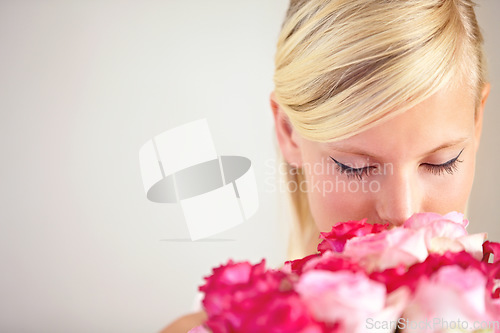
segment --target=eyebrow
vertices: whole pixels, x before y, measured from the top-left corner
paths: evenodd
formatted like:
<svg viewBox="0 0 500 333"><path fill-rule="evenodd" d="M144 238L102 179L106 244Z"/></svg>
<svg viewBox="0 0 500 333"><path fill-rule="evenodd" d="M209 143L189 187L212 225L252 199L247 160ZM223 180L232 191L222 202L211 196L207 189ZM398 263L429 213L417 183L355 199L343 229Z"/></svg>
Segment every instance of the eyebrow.
<svg viewBox="0 0 500 333"><path fill-rule="evenodd" d="M343 144L339 147L335 146L336 142L334 143L327 144L328 148L341 152L350 154L366 156L372 158L376 158L376 156L371 155L371 153L358 147L352 146L348 144ZM462 137L455 140L447 142L421 155L424 156L430 155L440 150L455 146L464 143L470 139L469 137Z"/></svg>
<svg viewBox="0 0 500 333"><path fill-rule="evenodd" d="M441 145L434 149L433 149L423 155L429 155L443 149L455 146L464 143L470 139L469 137L464 137Z"/></svg>

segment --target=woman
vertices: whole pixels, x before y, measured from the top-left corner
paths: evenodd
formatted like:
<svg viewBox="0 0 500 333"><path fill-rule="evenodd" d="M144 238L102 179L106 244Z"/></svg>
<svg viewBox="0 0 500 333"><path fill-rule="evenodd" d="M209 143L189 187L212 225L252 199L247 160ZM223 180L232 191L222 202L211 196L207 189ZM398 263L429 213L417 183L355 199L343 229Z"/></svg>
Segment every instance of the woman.
<svg viewBox="0 0 500 333"><path fill-rule="evenodd" d="M288 170L287 175L297 219L290 244L290 257L302 257L316 251L319 231L328 231L335 222L365 218L370 222L382 222L397 227L414 213L431 211L444 214L450 211L465 211L473 180L476 154L480 139L484 106L489 93L482 47L483 40L476 20L472 1L466 0L292 0L278 42L275 63L275 91L270 95L278 144ZM203 313L180 319L163 332L183 332L203 321Z"/></svg>

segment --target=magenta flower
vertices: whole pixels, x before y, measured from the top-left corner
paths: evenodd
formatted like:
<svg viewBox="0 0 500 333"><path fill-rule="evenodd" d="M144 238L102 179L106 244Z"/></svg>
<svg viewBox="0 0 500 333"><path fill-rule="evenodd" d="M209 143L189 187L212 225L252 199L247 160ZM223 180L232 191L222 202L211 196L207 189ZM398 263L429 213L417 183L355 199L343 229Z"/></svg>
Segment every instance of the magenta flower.
<svg viewBox="0 0 500 333"><path fill-rule="evenodd" d="M351 221L339 223L333 226L331 232L324 232L320 233L321 237L323 240L318 246L318 250L321 254L326 251L342 252L345 244L348 239L381 232L388 229L389 225L387 224L371 224L367 223L367 218L360 221Z"/></svg>
<svg viewBox="0 0 500 333"><path fill-rule="evenodd" d="M254 265L247 262L236 263L232 261L214 269L212 274L200 288L205 294L203 304L209 318L204 325L193 329L192 333L207 332L261 332L284 333L291 332L314 333L356 333L367 332L369 323L400 323L399 328L410 321L419 322L432 321L436 318L456 325L457 318L470 327L476 322L500 320L500 244L486 241L484 233L469 235L465 229L468 223L461 213L453 212L443 216L432 213L415 214L399 228L388 229L388 225L368 224L366 220L345 222L334 225L329 233L321 233L322 242L318 246L318 253L296 260L286 262L280 270L266 269L264 260ZM381 327L377 332L393 333L396 327ZM422 332L441 332L440 327L430 330L426 327ZM408 332L420 332L412 327L407 327Z"/></svg>

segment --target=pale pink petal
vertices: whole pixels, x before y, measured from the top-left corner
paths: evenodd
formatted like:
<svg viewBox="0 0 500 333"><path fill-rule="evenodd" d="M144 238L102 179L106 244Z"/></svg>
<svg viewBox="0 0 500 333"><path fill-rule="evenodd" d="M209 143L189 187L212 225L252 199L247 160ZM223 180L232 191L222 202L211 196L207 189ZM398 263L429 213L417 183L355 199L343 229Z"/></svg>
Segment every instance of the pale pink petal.
<svg viewBox="0 0 500 333"><path fill-rule="evenodd" d="M355 273L344 271L335 272L315 270L304 273L301 277L296 287L296 290L307 305L311 311L315 319L332 323L341 322L346 329L346 332L355 332L358 325L363 322L373 314L377 313L383 310L386 302L386 289L383 284L371 280L363 273Z"/></svg>
<svg viewBox="0 0 500 333"><path fill-rule="evenodd" d="M437 237L441 237L456 238L461 237L467 235L467 232L464 226L447 220L442 220L438 221L435 221L422 228L426 231L426 237L430 238Z"/></svg>
<svg viewBox="0 0 500 333"><path fill-rule="evenodd" d="M420 262L424 261L427 257L428 253L425 242L425 237L424 232L420 231L413 232L400 232L397 239L396 237L392 242L393 246L414 256ZM403 229L399 229L402 231Z"/></svg>
<svg viewBox="0 0 500 333"><path fill-rule="evenodd" d="M358 260L368 271L379 270L395 267L402 264L408 266L418 262L422 262L427 258L428 254L423 231L400 228L396 228L391 230L382 232L378 234L368 235L351 239L346 242L343 254L348 257Z"/></svg>
<svg viewBox="0 0 500 333"><path fill-rule="evenodd" d="M480 271L471 268L465 269L458 266L451 265L440 268L430 279L425 279L421 280L414 294L414 296L405 310L403 317L413 321L433 321L434 318L449 322L456 321L458 317L463 322L467 322L471 328L474 321L491 320L492 316L486 302L487 296L485 289L486 282L486 278ZM414 332L430 332L427 330L417 330ZM442 332L439 330L429 331L432 332Z"/></svg>
<svg viewBox="0 0 500 333"><path fill-rule="evenodd" d="M455 211L454 211L446 214L442 217L446 219L462 225L463 227L467 227L467 226L469 223L467 219L465 219L463 214Z"/></svg>
<svg viewBox="0 0 500 333"><path fill-rule="evenodd" d="M372 318L374 323L377 322L379 323L386 322L388 323L397 321L400 318L410 299L411 293L409 289L405 287L401 287L389 294L386 301L386 306L383 310L376 314L374 314ZM394 328L393 330L390 326L385 329L381 327L380 329L371 328L370 332L385 333L394 333ZM363 330L359 331L365 333L366 331L366 324Z"/></svg>
<svg viewBox="0 0 500 333"><path fill-rule="evenodd" d="M437 237L430 239L428 247L429 247L429 252L434 253L443 254L448 251L455 252L460 252L464 250L465 249L462 243L455 239L452 239L444 237Z"/></svg>
<svg viewBox="0 0 500 333"><path fill-rule="evenodd" d="M436 213L414 213L408 220L404 222L403 226L404 228L413 229L419 229L435 221L444 219L442 218L444 217Z"/></svg>
<svg viewBox="0 0 500 333"><path fill-rule="evenodd" d="M449 221L459 225L465 228L468 224L468 220L464 218L464 214L454 211L447 214L443 216L439 214L430 212L426 213L417 213L411 216L403 225L404 228L415 229L419 229L435 222L442 221Z"/></svg>
<svg viewBox="0 0 500 333"><path fill-rule="evenodd" d="M474 256L476 259L481 260L483 256L483 251L482 244L486 241L487 237L487 233L479 233L475 234L464 236L457 239L463 246L466 251Z"/></svg>

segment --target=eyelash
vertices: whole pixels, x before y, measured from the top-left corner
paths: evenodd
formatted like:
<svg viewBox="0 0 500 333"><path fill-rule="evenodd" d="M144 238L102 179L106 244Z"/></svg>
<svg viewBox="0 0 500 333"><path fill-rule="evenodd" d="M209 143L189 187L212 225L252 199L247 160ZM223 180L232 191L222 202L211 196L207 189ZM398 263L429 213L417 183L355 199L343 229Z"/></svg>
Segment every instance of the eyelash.
<svg viewBox="0 0 500 333"><path fill-rule="evenodd" d="M342 174L345 173L349 180L350 179L355 178L360 181L363 179L363 176L368 176L369 174L369 170L375 168L374 166L370 166L362 168L353 168L345 165L339 162L332 157L330 156L331 159L335 162L337 171Z"/></svg>
<svg viewBox="0 0 500 333"><path fill-rule="evenodd" d="M443 175L444 173L445 172L451 175L458 170L458 163L460 163L464 161L458 159L462 153L464 149L462 149L458 155L454 158L442 164L437 165L431 164L423 164L426 168L428 170L433 174L436 175Z"/></svg>
<svg viewBox="0 0 500 333"><path fill-rule="evenodd" d="M458 155L454 158L442 164L437 165L433 164L424 163L423 166L434 175L443 175L445 172L451 175L458 170L458 164L464 161L458 159L462 153L464 149L462 149ZM368 176L371 169L375 168L374 166L370 166L362 168L353 168L343 164L339 162L330 156L331 159L335 162L337 171L344 175L344 172L349 179L355 178L360 181L362 180L364 176Z"/></svg>

